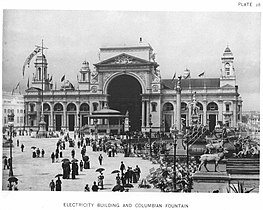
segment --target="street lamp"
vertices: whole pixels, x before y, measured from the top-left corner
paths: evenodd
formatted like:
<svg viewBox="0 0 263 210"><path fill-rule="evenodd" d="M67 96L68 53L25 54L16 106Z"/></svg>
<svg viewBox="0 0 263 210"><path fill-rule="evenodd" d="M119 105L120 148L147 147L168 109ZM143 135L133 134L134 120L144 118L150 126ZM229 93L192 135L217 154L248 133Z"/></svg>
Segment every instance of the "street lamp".
<svg viewBox="0 0 263 210"><path fill-rule="evenodd" d="M9 170L10 168L9 172L9 176L13 176L13 172L12 161L13 163L12 158L12 137L13 133L14 121L14 114L12 111L11 114L8 115L8 123L10 131L10 159L9 166L10 164Z"/></svg>
<svg viewBox="0 0 263 210"><path fill-rule="evenodd" d="M151 144L151 134L152 130L151 129L152 123L151 119L152 121L152 116L150 113L149 118L149 128L150 126L149 135L149 141L150 153L150 157L152 157L152 153Z"/></svg>

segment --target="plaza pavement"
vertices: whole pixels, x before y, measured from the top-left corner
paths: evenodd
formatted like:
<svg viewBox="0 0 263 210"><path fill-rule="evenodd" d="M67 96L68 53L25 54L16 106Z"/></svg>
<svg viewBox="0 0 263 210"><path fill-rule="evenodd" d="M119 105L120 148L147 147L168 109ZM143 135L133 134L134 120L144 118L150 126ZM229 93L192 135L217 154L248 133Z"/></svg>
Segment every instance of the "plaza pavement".
<svg viewBox="0 0 263 210"><path fill-rule="evenodd" d="M42 139L36 138L32 138L28 136L19 136L14 138L13 157L13 169L14 175L19 179L18 184L19 191L50 191L49 184L52 179L56 180L55 175L62 173L61 160L61 159L65 158L71 159L71 153L72 147L68 147L68 141L66 144L66 148L63 152L63 156L58 162L52 163L50 157L52 152L55 152L57 142L59 138L48 138ZM87 147L86 155L90 156L90 161L91 169L85 169L76 176L76 179L62 179L62 191L84 191L85 184L89 184L90 188L95 180L97 183L97 176L100 174L94 171L98 168L101 167L105 168L104 175L104 190L100 191L112 191L112 189L116 184L116 179L115 181L116 174L111 174L112 171L120 168L120 162L123 161L127 169L128 165L133 168L137 165L141 168L141 179L146 177L149 173L149 169L153 167L157 168L159 166L153 164L148 160L143 160L142 158L134 157L124 157L123 153L119 153L114 157L108 157L104 152L92 152L91 147ZM32 158L32 146L45 150L45 154L44 158ZM146 192L144 191L153 192L160 192L160 190L152 187L150 189L138 188L138 184L133 184L134 188L130 188L130 192ZM2 170L2 190L8 190L7 185L8 184L9 170ZM76 144L74 148L76 152L75 158L81 160L80 148L79 150ZM98 159L99 154L103 154L103 163L100 167ZM9 156L9 148L3 148L3 155ZM21 152L20 147L22 143L25 145L24 152ZM20 143L19 147L16 146L16 140L19 139Z"/></svg>

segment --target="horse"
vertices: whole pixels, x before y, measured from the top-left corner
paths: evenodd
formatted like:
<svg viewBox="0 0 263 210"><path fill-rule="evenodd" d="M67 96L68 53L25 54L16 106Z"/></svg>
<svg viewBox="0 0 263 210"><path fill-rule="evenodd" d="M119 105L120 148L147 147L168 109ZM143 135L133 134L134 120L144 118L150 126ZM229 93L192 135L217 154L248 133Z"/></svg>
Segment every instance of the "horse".
<svg viewBox="0 0 263 210"><path fill-rule="evenodd" d="M199 172L201 170L201 166L204 165L204 167L205 167L208 172L209 170L207 168L207 162L210 161L214 161L215 163L215 172L217 171L216 169L219 163L219 161L221 161L224 157L227 152L228 154L228 151L224 149L222 152L213 154L204 154L200 156L200 160L201 162L198 167Z"/></svg>

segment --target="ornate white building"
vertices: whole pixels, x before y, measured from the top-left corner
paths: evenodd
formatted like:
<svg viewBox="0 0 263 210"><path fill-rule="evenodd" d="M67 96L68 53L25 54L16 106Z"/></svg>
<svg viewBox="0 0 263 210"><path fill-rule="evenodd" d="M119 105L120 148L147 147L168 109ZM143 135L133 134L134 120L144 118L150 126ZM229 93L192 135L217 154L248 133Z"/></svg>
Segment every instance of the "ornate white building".
<svg viewBox="0 0 263 210"><path fill-rule="evenodd" d="M25 111L24 102L24 96L18 93L14 93L2 91L2 126L5 128L9 127L8 126L8 115L10 115L13 111L14 115L14 127L17 132L24 130L24 115Z"/></svg>
<svg viewBox="0 0 263 210"><path fill-rule="evenodd" d="M100 110L107 106L111 109L118 110L123 116L129 111L130 131L147 131L151 128L154 131L169 131L170 127L175 124L177 103L175 86L178 79L162 79L158 67L152 47L148 44L141 43L136 46L108 47L100 48L100 62L95 64L94 63L95 71L91 71L88 62L84 61L79 72L78 88L74 89L70 84L65 84L61 90L54 90L48 77L47 60L45 56L37 56L35 64L36 71L32 83L32 87L27 90L25 96L26 118L26 127L37 130L40 119L42 99L42 75L44 80L43 102L44 118L47 130L54 130L67 129L71 131L75 130L85 125L91 130L94 130L94 123L91 116L94 111ZM188 126L190 115L190 106L194 92L199 110L198 115L202 124L209 125L210 130L213 130L217 122L220 121L230 127L235 127L240 120L241 122L242 101L239 95L234 66L234 57L228 46L223 53L221 58L222 66L220 78L191 78L182 80L182 90L181 117L187 120L182 122ZM102 125L98 131L115 133L120 132L115 129L105 129ZM100 121L99 124L103 125L107 122Z"/></svg>

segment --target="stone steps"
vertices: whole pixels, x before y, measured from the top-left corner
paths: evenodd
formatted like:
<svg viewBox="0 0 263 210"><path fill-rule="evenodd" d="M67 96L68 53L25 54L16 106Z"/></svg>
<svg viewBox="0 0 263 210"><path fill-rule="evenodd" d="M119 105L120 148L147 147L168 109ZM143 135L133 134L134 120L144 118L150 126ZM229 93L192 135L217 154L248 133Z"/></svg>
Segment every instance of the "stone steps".
<svg viewBox="0 0 263 210"><path fill-rule="evenodd" d="M260 170L260 167L259 158L230 158L232 159L228 159L226 167L227 172L230 174L259 174Z"/></svg>

